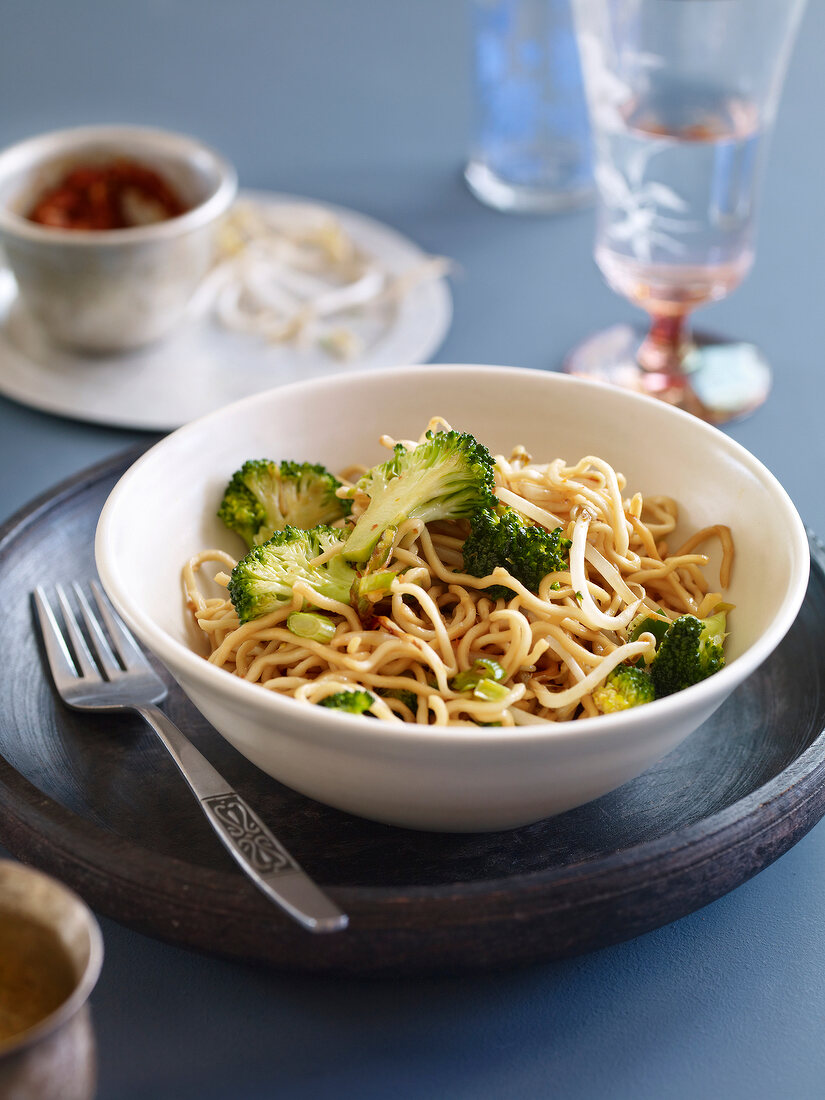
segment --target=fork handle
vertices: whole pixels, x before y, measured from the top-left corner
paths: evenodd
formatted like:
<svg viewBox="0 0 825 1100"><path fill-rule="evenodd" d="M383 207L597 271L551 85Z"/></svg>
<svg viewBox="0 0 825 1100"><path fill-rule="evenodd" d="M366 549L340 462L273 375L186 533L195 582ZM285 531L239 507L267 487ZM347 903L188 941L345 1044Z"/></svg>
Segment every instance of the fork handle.
<svg viewBox="0 0 825 1100"><path fill-rule="evenodd" d="M211 826L229 853L258 889L307 929L314 932L339 931L347 926L348 918L312 881L251 808L165 714L158 707L147 705L136 708L165 745L200 805Z"/></svg>

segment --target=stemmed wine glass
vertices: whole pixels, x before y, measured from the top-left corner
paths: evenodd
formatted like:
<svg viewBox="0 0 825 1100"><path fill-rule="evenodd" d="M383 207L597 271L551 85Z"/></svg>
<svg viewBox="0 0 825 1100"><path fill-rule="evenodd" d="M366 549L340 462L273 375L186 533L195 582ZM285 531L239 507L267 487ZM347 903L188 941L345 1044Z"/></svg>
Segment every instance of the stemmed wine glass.
<svg viewBox="0 0 825 1100"><path fill-rule="evenodd" d="M565 370L655 395L717 423L743 415L763 402L770 387L770 367L754 345L690 332L687 318L694 308L725 297L741 282L753 264L756 196L787 63L806 0L572 0L595 149L598 196L595 259L610 287L647 311L651 322L645 330L622 324L592 336L570 353Z"/></svg>

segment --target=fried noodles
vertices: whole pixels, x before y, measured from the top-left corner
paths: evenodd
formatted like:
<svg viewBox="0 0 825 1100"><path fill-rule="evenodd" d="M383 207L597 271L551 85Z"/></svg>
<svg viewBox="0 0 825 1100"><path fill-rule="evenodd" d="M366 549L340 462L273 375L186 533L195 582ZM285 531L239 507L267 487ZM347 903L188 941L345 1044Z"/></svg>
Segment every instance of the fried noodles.
<svg viewBox="0 0 825 1100"><path fill-rule="evenodd" d="M539 464L520 446L495 460L497 498L527 519L551 530L560 526L571 541L568 570L547 575L533 593L502 568L481 579L463 572L462 546L470 526L465 520L429 524L409 519L398 528L386 568L397 571L389 596L365 626L353 607L296 584L291 603L241 626L230 599L204 594L200 575L210 567L218 584L225 587L236 561L223 551L208 550L195 555L184 568L184 586L189 608L208 643L209 661L232 674L309 705L335 692L364 687L375 697L371 713L382 719L434 725L523 724L576 719L598 715L592 693L619 664L652 658L655 641L648 633L629 643L628 627L646 609L672 620L685 613L703 617L719 604L730 577L734 548L729 528L717 524L696 532L680 546L668 545L679 520L677 502L665 496L626 496L625 478L601 458L588 455L570 467L561 459ZM501 696L489 701L451 684L455 676L472 668L479 658L491 659L503 668ZM286 627L289 614L308 605L331 616L336 634L327 642L298 637ZM719 587L713 590L703 571L710 558L703 551L714 541L722 547ZM493 584L507 586L513 596L493 600L483 590ZM356 519L366 504L356 494L352 512ZM351 484L361 469L346 471Z"/></svg>

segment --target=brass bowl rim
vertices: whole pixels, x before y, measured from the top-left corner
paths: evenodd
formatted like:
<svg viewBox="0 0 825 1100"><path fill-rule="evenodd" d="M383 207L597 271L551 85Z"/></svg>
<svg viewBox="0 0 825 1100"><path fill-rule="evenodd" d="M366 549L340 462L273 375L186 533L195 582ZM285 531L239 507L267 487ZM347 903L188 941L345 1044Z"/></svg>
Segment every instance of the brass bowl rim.
<svg viewBox="0 0 825 1100"><path fill-rule="evenodd" d="M26 879L34 879L47 882L56 892L61 893L73 904L78 907L84 918L85 927L89 938L89 955L83 971L77 979L72 993L54 1010L24 1031L5 1040L0 1040L0 1062L35 1044L58 1029L75 1015L88 1000L98 980L102 967L104 953L102 932L94 914L78 894L52 876L11 859L0 859L0 869ZM40 920L45 927L51 928L47 921Z"/></svg>

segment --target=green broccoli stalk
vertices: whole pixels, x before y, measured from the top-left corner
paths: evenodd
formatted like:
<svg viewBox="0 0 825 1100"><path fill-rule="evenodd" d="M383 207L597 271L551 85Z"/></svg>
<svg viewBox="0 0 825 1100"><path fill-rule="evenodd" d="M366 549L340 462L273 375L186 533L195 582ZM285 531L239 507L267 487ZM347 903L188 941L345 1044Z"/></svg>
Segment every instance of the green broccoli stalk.
<svg viewBox="0 0 825 1100"><path fill-rule="evenodd" d="M302 529L310 529L321 524L328 524L348 514L351 509L351 501L339 499L335 494L341 483L321 465L286 461L279 465L270 460L249 460L235 473L224 492L218 515L227 527L239 534L250 548L268 540L274 532L283 530L287 525Z"/></svg>
<svg viewBox="0 0 825 1100"><path fill-rule="evenodd" d="M437 433L428 432L423 442L409 451L399 444L390 460L369 470L356 484L355 491L368 495L369 503L351 531L343 550L344 556L350 561L365 562L385 532L396 528L407 518L417 518L427 522L451 519L468 518L481 508L491 507L494 501L494 462L487 449L467 433L450 431Z"/></svg>
<svg viewBox="0 0 825 1100"><path fill-rule="evenodd" d="M374 698L370 692L365 689L351 689L333 693L320 700L317 705L354 714L363 714L371 708L374 702Z"/></svg>
<svg viewBox="0 0 825 1100"><path fill-rule="evenodd" d="M388 561L392 551L395 528L385 531L374 547L367 563L358 570L358 578L351 591L350 600L365 627L371 624L376 615L376 605L389 596L392 584L398 575L395 571L384 568Z"/></svg>
<svg viewBox="0 0 825 1100"><path fill-rule="evenodd" d="M378 604L390 597L393 582L397 579L398 574L391 570L382 570L376 573L368 573L358 576L352 588L350 595L350 601L357 613L362 624L366 628L371 627L378 613Z"/></svg>
<svg viewBox="0 0 825 1100"><path fill-rule="evenodd" d="M723 647L725 637L726 611L720 611L704 620L686 613L673 621L659 645L649 671L658 697L663 697L684 689L704 679L718 671L725 663Z"/></svg>
<svg viewBox="0 0 825 1100"><path fill-rule="evenodd" d="M561 527L551 531L526 521L513 509L505 506L501 509L480 510L472 517L470 533L463 546L464 570L470 575L478 577L488 576L497 566L505 569L531 591L537 592L543 578L551 573L563 571L569 568L567 553L571 544L570 540L563 536ZM485 590L491 598L509 597L513 593L506 586L492 585Z"/></svg>
<svg viewBox="0 0 825 1100"><path fill-rule="evenodd" d="M593 693L593 701L600 712L604 714L613 713L653 701L657 695L651 677L644 669L629 665L619 665L610 672L606 679Z"/></svg>
<svg viewBox="0 0 825 1100"><path fill-rule="evenodd" d="M242 624L277 610L293 598L293 585L301 580L319 594L347 604L357 574L339 554L320 565L312 565L314 559L334 547L341 547L345 537L344 531L320 525L307 531L288 526L282 531L276 532L269 541L251 550L233 569L228 586L229 595Z"/></svg>

